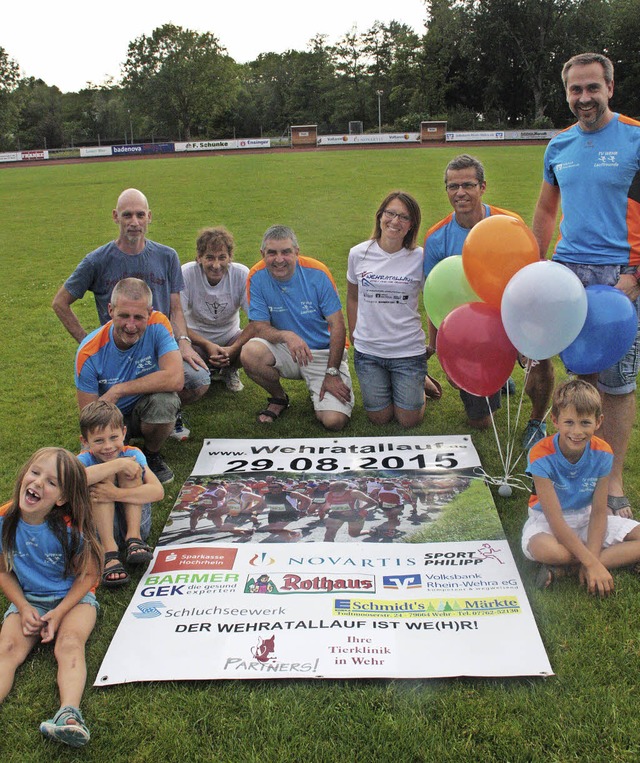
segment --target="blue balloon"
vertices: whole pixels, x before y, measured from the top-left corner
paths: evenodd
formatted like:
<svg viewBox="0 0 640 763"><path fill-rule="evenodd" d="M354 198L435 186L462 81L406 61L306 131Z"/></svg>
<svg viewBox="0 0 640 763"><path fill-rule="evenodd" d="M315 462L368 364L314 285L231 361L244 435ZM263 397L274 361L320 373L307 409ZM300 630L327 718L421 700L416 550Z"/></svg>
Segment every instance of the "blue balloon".
<svg viewBox="0 0 640 763"><path fill-rule="evenodd" d="M633 302L621 291L611 286L601 285L592 285L585 289L587 296L587 316L582 329L576 339L559 354L566 368L575 374L586 375L600 372L617 363L631 347L635 339L638 328L638 318Z"/></svg>

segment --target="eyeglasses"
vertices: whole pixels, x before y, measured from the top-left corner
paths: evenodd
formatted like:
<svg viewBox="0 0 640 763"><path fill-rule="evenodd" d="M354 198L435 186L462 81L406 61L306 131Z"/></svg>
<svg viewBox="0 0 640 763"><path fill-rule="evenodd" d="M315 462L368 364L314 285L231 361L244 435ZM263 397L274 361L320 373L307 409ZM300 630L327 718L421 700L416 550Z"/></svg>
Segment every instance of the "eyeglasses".
<svg viewBox="0 0 640 763"><path fill-rule="evenodd" d="M446 190L449 192L456 192L461 188L466 191L469 191L479 186L481 184L478 182L465 182L461 183L453 183L445 184Z"/></svg>
<svg viewBox="0 0 640 763"><path fill-rule="evenodd" d="M382 214L388 219L393 220L397 218L402 222L407 223L411 221L411 217L403 213L399 213L389 210L384 209Z"/></svg>

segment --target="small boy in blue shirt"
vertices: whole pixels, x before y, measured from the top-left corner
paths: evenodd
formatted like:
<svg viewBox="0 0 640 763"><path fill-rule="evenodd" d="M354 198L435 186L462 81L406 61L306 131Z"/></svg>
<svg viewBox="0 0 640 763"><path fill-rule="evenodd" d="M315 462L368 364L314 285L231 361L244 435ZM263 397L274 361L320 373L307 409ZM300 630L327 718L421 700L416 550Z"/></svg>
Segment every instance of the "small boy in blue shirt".
<svg viewBox="0 0 640 763"><path fill-rule="evenodd" d="M534 479L534 490L529 501L529 517L523 528L522 549L527 558L542 563L536 581L540 588L547 588L557 577L576 569L581 583L585 585L590 593L605 596L614 590L614 582L609 570L613 568L636 565L640 559L640 522L609 514L607 507L608 484L614 456L609 444L594 435L603 421L600 394L591 384L577 378L564 383L555 390L551 416L558 433L540 440L530 451L528 471Z"/></svg>
<svg viewBox="0 0 640 763"><path fill-rule="evenodd" d="M126 562L132 565L147 564L152 558L151 548L144 542L150 529L151 511L150 503L164 498L164 489L153 471L147 467L146 458L140 449L124 445L126 433L122 412L115 404L102 400L97 400L85 406L80 413L81 441L84 449L77 457L85 467L92 500L95 523L105 551L105 560L101 583L108 588L116 588L129 583L130 577L119 558L117 537L124 541Z"/></svg>

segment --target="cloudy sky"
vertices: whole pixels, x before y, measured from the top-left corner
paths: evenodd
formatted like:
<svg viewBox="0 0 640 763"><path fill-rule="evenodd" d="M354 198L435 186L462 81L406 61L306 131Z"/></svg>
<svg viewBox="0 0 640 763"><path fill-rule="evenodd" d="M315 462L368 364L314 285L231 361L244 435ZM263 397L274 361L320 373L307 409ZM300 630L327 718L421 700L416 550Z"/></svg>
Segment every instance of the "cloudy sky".
<svg viewBox="0 0 640 763"><path fill-rule="evenodd" d="M221 2L217 0L184 2L163 0L141 0L131 3L89 3L76 0L54 3L49 0L35 0L25 5L15 1L2 7L0 28L0 46L21 66L21 74L43 79L48 85L57 85L63 92L80 90L88 82L99 84L111 77L119 79L122 62L126 59L128 42L142 35L148 35L157 27L168 22L197 31L213 33L238 63L251 61L263 52L282 52L288 49L305 50L308 41L318 33L328 35L328 43L334 43L356 24L359 32L367 30L377 19L383 22L395 20L408 24L421 34L424 28L425 9L423 0L314 0L305 8L301 0L272 0L268 2L253 0Z"/></svg>

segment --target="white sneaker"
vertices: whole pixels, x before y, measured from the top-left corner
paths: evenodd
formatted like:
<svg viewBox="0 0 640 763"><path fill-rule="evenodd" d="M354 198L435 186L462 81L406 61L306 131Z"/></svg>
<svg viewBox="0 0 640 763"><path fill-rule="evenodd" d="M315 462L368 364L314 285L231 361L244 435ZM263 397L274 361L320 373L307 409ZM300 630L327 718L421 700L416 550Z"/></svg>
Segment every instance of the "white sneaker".
<svg viewBox="0 0 640 763"><path fill-rule="evenodd" d="M241 380L237 369L224 369L220 374L220 378L225 384L228 390L235 393L243 390L244 386Z"/></svg>
<svg viewBox="0 0 640 763"><path fill-rule="evenodd" d="M184 424L181 411L179 412L176 418L176 421L174 429L170 436L175 439L179 441L186 441L189 437L190 431Z"/></svg>

